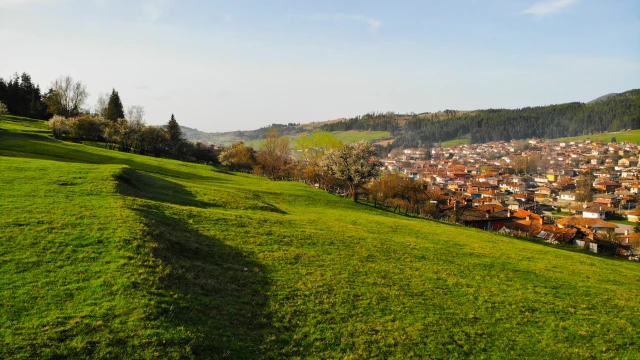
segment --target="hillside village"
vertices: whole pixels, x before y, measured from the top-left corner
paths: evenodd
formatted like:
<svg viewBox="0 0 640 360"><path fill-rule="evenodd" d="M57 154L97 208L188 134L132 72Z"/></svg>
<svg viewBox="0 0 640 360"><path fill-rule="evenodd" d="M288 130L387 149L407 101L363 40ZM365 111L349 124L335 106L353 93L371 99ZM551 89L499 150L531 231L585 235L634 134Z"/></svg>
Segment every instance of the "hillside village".
<svg viewBox="0 0 640 360"><path fill-rule="evenodd" d="M640 252L640 233L634 233L632 226L611 222L617 220L637 222L640 212L635 210L640 188L638 161L640 145L631 143L583 141L553 142L534 140L460 145L452 148L436 147L430 150L413 148L394 152L382 160L383 168L390 171L399 171L424 184L425 189L436 195L431 202L437 204L438 220L458 222L471 227L519 236L533 236L554 244L568 244L583 247L591 251L623 256L636 261Z"/></svg>

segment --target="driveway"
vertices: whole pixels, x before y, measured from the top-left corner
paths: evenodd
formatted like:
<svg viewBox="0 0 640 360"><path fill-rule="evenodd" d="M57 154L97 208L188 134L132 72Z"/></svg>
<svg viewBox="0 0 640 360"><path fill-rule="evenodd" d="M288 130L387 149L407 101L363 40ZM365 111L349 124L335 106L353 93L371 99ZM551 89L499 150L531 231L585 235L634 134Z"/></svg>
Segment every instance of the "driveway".
<svg viewBox="0 0 640 360"><path fill-rule="evenodd" d="M615 225L619 226L616 228L615 232L619 234L624 234L626 229L627 230L628 230L630 235L631 234L634 233L633 228L633 226L624 224L620 224L616 223Z"/></svg>

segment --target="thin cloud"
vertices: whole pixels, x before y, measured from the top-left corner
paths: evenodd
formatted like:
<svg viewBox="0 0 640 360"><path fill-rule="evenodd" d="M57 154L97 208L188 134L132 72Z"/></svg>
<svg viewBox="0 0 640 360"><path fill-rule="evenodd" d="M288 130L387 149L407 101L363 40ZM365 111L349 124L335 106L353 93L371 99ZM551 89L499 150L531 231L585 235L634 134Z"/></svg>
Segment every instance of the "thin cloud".
<svg viewBox="0 0 640 360"><path fill-rule="evenodd" d="M549 0L535 3L529 8L522 12L525 14L529 14L537 16L544 16L552 14L576 4L579 0Z"/></svg>
<svg viewBox="0 0 640 360"><path fill-rule="evenodd" d="M142 10L151 22L154 22L163 16L166 11L171 5L173 2L173 0L146 0L143 4Z"/></svg>
<svg viewBox="0 0 640 360"><path fill-rule="evenodd" d="M383 25L380 20L370 17L362 15L358 15L338 13L333 14L316 14L307 18L311 20L322 21L331 21L335 22L342 21L349 21L361 23L366 24L371 32L374 32Z"/></svg>

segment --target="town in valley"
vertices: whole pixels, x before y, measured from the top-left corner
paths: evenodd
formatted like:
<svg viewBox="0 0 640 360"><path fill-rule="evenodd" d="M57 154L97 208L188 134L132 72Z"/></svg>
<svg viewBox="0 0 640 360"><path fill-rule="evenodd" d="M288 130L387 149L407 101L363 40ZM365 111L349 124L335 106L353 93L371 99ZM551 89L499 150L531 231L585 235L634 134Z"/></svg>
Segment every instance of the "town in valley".
<svg viewBox="0 0 640 360"><path fill-rule="evenodd" d="M607 252L637 260L640 249L640 233L635 232L640 212L635 210L640 184L638 161L640 146L634 143L618 142L613 137L610 142L585 140L579 141L516 140L479 144L464 144L453 147L397 149L381 160L385 171L399 172L423 184L438 208L433 217L439 220L457 222L466 226L523 237L535 237L553 244L563 244L579 246L594 252Z"/></svg>

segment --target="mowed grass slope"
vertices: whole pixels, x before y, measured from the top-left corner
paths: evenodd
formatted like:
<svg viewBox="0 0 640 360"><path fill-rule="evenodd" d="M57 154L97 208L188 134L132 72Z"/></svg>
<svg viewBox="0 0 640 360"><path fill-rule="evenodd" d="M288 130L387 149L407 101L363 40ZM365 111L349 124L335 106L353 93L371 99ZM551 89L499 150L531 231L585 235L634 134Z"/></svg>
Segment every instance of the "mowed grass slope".
<svg viewBox="0 0 640 360"><path fill-rule="evenodd" d="M51 139L41 122L5 117L0 120L0 284L0 357L171 358L408 358L413 357L474 358L638 358L640 353L640 265L629 262L503 237L476 230L394 215L341 199L302 184L272 181L247 175L226 173L206 166L120 153Z"/></svg>

